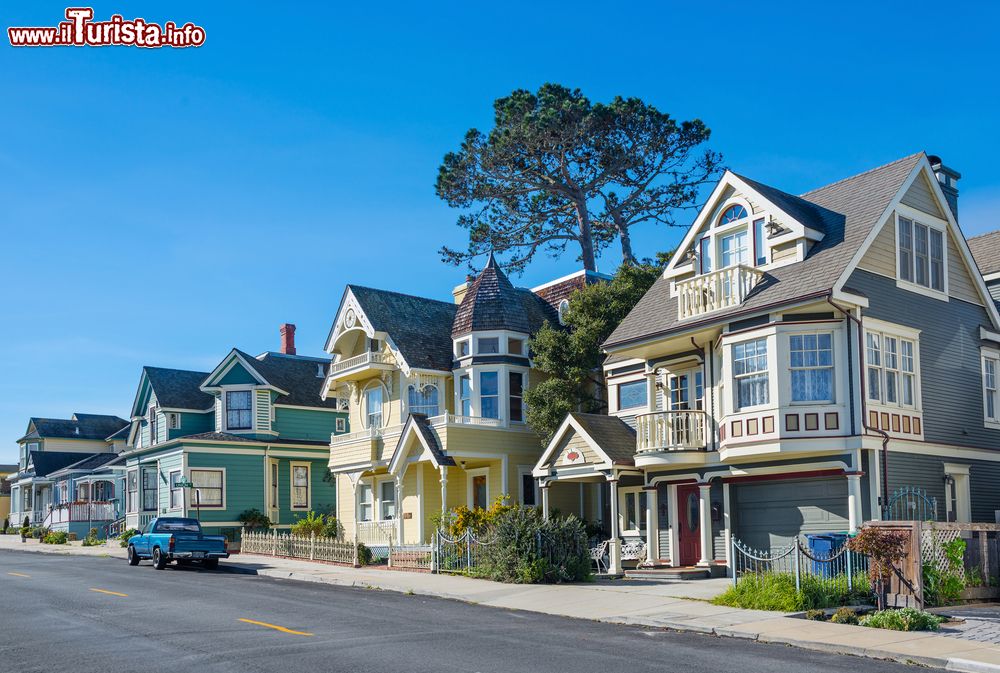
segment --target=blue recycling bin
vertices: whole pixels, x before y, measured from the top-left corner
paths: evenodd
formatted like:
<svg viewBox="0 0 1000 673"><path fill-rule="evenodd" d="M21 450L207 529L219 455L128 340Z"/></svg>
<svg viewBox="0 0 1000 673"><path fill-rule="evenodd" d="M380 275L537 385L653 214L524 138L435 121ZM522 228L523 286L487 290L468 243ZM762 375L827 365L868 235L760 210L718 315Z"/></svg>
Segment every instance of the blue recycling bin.
<svg viewBox="0 0 1000 673"><path fill-rule="evenodd" d="M817 559L828 559L839 551L849 537L847 533L824 533L822 534L807 534L806 536L811 556ZM834 566L836 564L813 560L812 574L827 578L835 576Z"/></svg>

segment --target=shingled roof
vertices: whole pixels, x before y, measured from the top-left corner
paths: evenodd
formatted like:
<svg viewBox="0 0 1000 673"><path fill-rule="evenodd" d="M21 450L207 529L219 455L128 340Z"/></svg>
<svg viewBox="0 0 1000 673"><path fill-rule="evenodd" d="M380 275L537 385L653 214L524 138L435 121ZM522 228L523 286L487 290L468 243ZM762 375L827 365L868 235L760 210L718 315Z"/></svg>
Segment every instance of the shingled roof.
<svg viewBox="0 0 1000 673"><path fill-rule="evenodd" d="M677 297L670 297L670 279L660 277L603 345L610 348L684 329L710 324L767 307L828 294L902 186L903 182L925 155L921 152L801 195L797 197L743 178L754 188L766 189L765 195L791 215L803 218L803 224L824 233L824 239L816 243L803 261L778 268L766 273L743 304L730 310L714 312L702 318L678 320Z"/></svg>
<svg viewBox="0 0 1000 673"><path fill-rule="evenodd" d="M331 396L324 400L321 396L322 388L329 361L325 359L272 352L266 352L256 357L250 356L241 351L237 351L246 359L252 367L272 385L288 393L276 398L275 403L288 405L314 407L337 408L338 400Z"/></svg>
<svg viewBox="0 0 1000 673"><path fill-rule="evenodd" d="M467 291L456 312L451 332L452 337L459 337L474 331L493 330L507 330L531 334L538 330L546 320L558 325L557 314L551 305L530 290L515 288L500 268L491 251L486 264Z"/></svg>
<svg viewBox="0 0 1000 673"><path fill-rule="evenodd" d="M200 386L209 375L207 372L173 369L147 366L143 368L152 388L159 406L167 408L178 409L204 410L212 408L214 404L214 397L200 390Z"/></svg>
<svg viewBox="0 0 1000 673"><path fill-rule="evenodd" d="M355 297L375 330L388 334L411 368L447 371L452 370L453 354L451 331L457 306L453 303L349 284L348 289Z"/></svg>
<svg viewBox="0 0 1000 673"><path fill-rule="evenodd" d="M577 422L590 438L604 451L614 464L633 465L636 448L636 431L617 416L573 412L569 415Z"/></svg>
<svg viewBox="0 0 1000 673"><path fill-rule="evenodd" d="M968 244L977 265L984 276L1000 272L1000 229L967 239Z"/></svg>
<svg viewBox="0 0 1000 673"><path fill-rule="evenodd" d="M36 477L45 477L51 473L88 458L96 454L88 454L77 452L70 452L48 451L30 451L30 460L33 466L33 471ZM107 454L112 456L115 454Z"/></svg>
<svg viewBox="0 0 1000 673"><path fill-rule="evenodd" d="M103 440L117 432L123 427L129 425L128 421L113 415L107 415L75 413L70 419L59 419L32 417L29 422L29 428L34 428L18 441L31 438L63 438L97 440Z"/></svg>

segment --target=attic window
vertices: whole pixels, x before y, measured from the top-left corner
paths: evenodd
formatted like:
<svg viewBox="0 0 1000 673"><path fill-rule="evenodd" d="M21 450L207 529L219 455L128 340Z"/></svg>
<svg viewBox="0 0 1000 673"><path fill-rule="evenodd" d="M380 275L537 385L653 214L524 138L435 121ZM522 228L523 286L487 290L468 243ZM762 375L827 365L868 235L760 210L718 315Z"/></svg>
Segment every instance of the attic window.
<svg viewBox="0 0 1000 673"><path fill-rule="evenodd" d="M323 364L321 363L317 363L317 370L316 377L319 378L325 378L325 369Z"/></svg>
<svg viewBox="0 0 1000 673"><path fill-rule="evenodd" d="M558 318L561 325L565 325L565 319L569 309L569 304L568 300L564 299L558 304Z"/></svg>
<svg viewBox="0 0 1000 673"><path fill-rule="evenodd" d="M748 214L745 208L741 205L735 204L726 209L720 217L719 220L719 225L722 226L747 218Z"/></svg>

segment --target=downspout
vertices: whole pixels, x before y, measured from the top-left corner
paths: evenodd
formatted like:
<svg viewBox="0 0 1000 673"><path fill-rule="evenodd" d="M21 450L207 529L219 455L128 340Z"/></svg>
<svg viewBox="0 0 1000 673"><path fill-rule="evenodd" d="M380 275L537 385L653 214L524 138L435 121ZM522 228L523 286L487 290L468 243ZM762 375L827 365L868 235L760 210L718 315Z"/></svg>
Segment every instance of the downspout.
<svg viewBox="0 0 1000 673"><path fill-rule="evenodd" d="M862 425L863 429L882 436L881 465L881 492L880 504L883 509L888 505L889 498L888 487L888 446L890 438L886 432L879 428L869 426L867 422L868 418L865 385L864 344L864 337L862 320L854 316L847 310L832 301L831 296L827 295L826 300L829 304L842 313L857 325L858 343L858 350L860 397L862 412ZM853 377L850 378L853 386Z"/></svg>

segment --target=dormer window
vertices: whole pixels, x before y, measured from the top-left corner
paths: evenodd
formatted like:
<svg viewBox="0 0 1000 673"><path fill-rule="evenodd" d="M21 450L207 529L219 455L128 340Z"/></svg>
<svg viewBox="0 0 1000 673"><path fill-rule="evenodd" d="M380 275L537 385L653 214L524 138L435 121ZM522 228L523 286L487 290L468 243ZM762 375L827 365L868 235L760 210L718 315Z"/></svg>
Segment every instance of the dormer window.
<svg viewBox="0 0 1000 673"><path fill-rule="evenodd" d="M741 205L735 204L726 209L721 216L719 220L719 225L722 226L747 218L748 214L745 208Z"/></svg>
<svg viewBox="0 0 1000 673"><path fill-rule="evenodd" d="M248 390L244 391L227 391L226 396L227 418L227 430L247 430L252 429L252 404L251 391Z"/></svg>
<svg viewBox="0 0 1000 673"><path fill-rule="evenodd" d="M721 237L720 245L722 268L726 268L740 264L747 264L749 260L748 235L747 231L743 230Z"/></svg>

